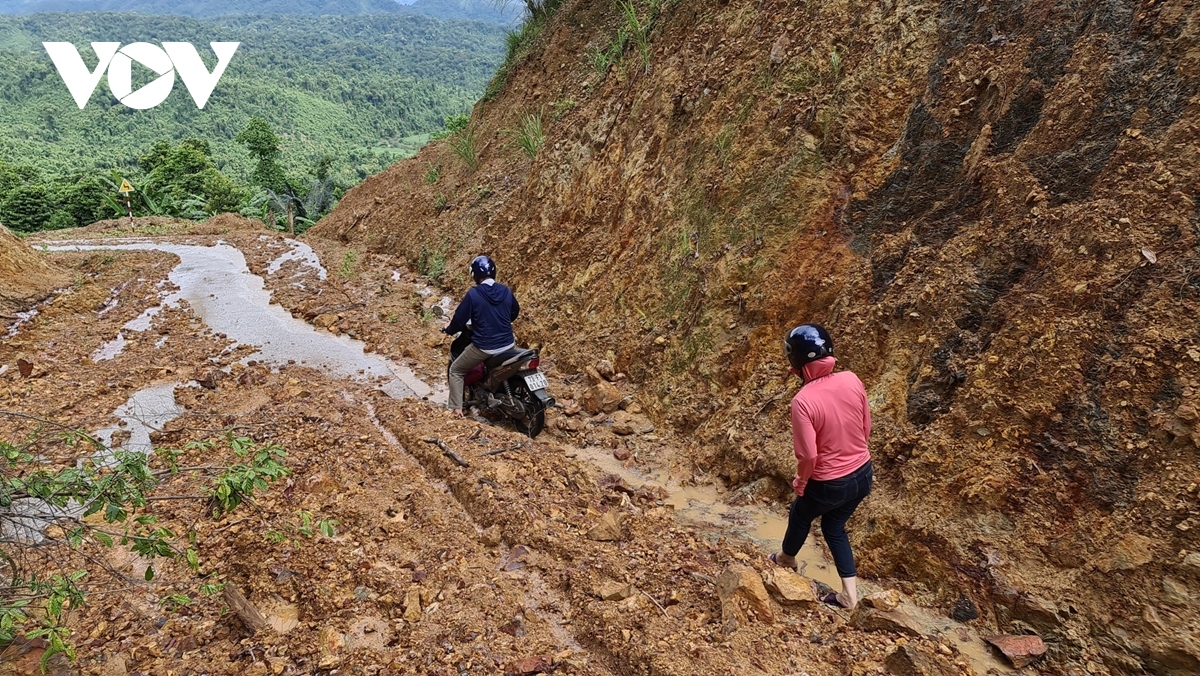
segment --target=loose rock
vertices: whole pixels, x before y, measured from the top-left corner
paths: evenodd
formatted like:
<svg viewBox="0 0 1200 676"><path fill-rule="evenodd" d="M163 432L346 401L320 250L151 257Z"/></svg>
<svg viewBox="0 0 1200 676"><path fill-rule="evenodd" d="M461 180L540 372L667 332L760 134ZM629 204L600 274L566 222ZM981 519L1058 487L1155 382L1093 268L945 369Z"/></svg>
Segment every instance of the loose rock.
<svg viewBox="0 0 1200 676"><path fill-rule="evenodd" d="M902 598L899 592L893 589L883 591L874 593L863 598L862 603L870 608L874 608L881 611L891 611L895 609L900 605Z"/></svg>
<svg viewBox="0 0 1200 676"><path fill-rule="evenodd" d="M505 672L506 676L526 676L543 673L550 671L553 665L553 658L549 655L539 655L539 656L523 658L514 662L506 668Z"/></svg>
<svg viewBox="0 0 1200 676"><path fill-rule="evenodd" d="M793 571L781 568L770 572L766 578L766 586L781 604L814 607L819 603L814 591L812 582L806 578Z"/></svg>
<svg viewBox="0 0 1200 676"><path fill-rule="evenodd" d="M900 609L885 611L859 606L851 617L850 626L866 631L887 631L916 637L923 635L921 624L912 616Z"/></svg>
<svg viewBox="0 0 1200 676"><path fill-rule="evenodd" d="M616 601L625 599L631 597L634 593L634 587L630 584L625 584L611 580L605 580L597 585L594 589L594 594L602 599L606 601Z"/></svg>
<svg viewBox="0 0 1200 676"><path fill-rule="evenodd" d="M994 646L1018 669L1023 668L1036 661L1046 652L1046 648L1041 638L1034 635L998 635L985 638L986 641Z"/></svg>
<svg viewBox="0 0 1200 676"><path fill-rule="evenodd" d="M615 377L615 369L612 363L607 360L600 360L596 363L595 368L596 372L603 378L610 381Z"/></svg>
<svg viewBox="0 0 1200 676"><path fill-rule="evenodd" d="M405 597L403 619L408 622L415 623L421 619L420 589L415 587L408 590Z"/></svg>
<svg viewBox="0 0 1200 676"><path fill-rule="evenodd" d="M924 651L910 644L900 646L885 658L884 665L891 676L958 676L960 671L944 657Z"/></svg>
<svg viewBox="0 0 1200 676"><path fill-rule="evenodd" d="M1164 595L1164 599L1168 604L1183 607L1189 606L1192 601L1192 597L1187 587L1183 582L1167 577L1162 580L1162 587Z"/></svg>
<svg viewBox="0 0 1200 676"><path fill-rule="evenodd" d="M1132 570L1148 563L1154 558L1152 548L1154 541L1148 537L1134 533L1129 533L1120 539L1111 550L1098 561L1097 566L1101 571L1106 572Z"/></svg>
<svg viewBox="0 0 1200 676"><path fill-rule="evenodd" d="M726 634L732 633L743 623L756 620L770 624L775 621L770 605L770 600L761 577L753 568L740 564L734 564L725 569L717 579L717 591L721 602L723 629Z"/></svg>
<svg viewBox="0 0 1200 676"><path fill-rule="evenodd" d="M962 596L955 603L952 609L951 614L952 619L961 622L965 622L977 619L980 617L979 611L973 601L966 596Z"/></svg>
<svg viewBox="0 0 1200 676"><path fill-rule="evenodd" d="M588 533L588 538L597 541L616 541L622 539L622 531L620 522L615 512L610 511L604 514L599 521Z"/></svg>
<svg viewBox="0 0 1200 676"><path fill-rule="evenodd" d="M609 382L602 380L586 392L582 399L582 407L593 415L601 413L612 413L618 409L622 396L619 390Z"/></svg>

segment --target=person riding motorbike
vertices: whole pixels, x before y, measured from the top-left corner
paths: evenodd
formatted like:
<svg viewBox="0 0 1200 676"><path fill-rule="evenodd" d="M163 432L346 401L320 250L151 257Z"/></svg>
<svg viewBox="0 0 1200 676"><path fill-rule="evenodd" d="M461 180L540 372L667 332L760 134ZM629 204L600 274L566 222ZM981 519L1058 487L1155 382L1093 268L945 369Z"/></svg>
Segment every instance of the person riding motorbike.
<svg viewBox="0 0 1200 676"><path fill-rule="evenodd" d="M463 397L465 377L470 371L490 357L514 348L516 344L511 323L519 317L520 307L515 296L508 287L495 281L497 265L485 254L471 260L470 269L475 285L466 294L443 332L449 335L454 335L468 328L468 321L472 332L471 343L451 365L448 374L449 397L447 407L455 417L463 417Z"/></svg>

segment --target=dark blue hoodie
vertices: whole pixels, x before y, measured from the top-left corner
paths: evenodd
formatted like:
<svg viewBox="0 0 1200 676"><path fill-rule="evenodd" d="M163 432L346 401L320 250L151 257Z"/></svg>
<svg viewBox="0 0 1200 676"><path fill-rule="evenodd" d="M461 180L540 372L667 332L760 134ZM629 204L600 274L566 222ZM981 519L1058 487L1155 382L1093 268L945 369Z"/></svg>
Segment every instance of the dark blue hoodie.
<svg viewBox="0 0 1200 676"><path fill-rule="evenodd" d="M485 351L497 350L511 345L516 341L510 324L518 317L520 309L518 302L509 288L499 283L477 285L468 291L455 313L445 333L453 335L467 328L466 323L471 321L472 343L478 348Z"/></svg>

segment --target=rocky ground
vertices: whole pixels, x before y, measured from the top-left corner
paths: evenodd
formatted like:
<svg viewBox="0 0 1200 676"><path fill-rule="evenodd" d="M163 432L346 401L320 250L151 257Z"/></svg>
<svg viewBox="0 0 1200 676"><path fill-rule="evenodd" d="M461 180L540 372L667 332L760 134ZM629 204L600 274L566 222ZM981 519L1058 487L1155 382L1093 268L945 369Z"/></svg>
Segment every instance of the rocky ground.
<svg viewBox="0 0 1200 676"><path fill-rule="evenodd" d="M660 473L717 490L715 478L693 461L689 441L654 426L640 411L642 393L601 359L582 375L560 372L551 344L544 363L561 406L551 411L547 433L531 441L501 422L450 419L435 402L392 399L366 384L336 379L300 364L243 363L250 351L206 330L187 306L164 310L113 359L93 361L94 354L128 322L159 301L175 257L155 252L98 251L54 254L50 258L76 282L40 305L41 311L0 346L0 412L18 412L92 431L111 424L110 414L137 390L166 381L192 384L175 390L185 412L151 437L157 447L179 449L179 466L206 468L234 461L226 433L283 446L290 475L235 512L215 519L202 492L210 476L204 468L168 477L147 509L177 533L192 533L201 558L196 574L180 562L154 561L155 577L145 582L146 561L88 544L72 555L56 543L23 552L24 571L88 565L88 603L68 613L79 660L56 671L95 674L537 674L962 674L1002 667L961 627L931 626L926 612L895 591L877 594L854 615L816 603L808 580L771 566L743 522L698 523L678 517L664 489L601 471L591 459L602 454L640 476ZM138 224L174 242L235 244L285 308L324 331L351 335L433 382L443 373L446 339L439 334L441 293L398 260L321 240L312 241L329 276L322 282L315 267L296 261L266 272L292 245L252 223L225 216L198 227L177 223ZM19 674L41 653L36 643L11 645L0 668ZM54 237L96 240L132 234L109 223ZM224 593L201 585L222 584L239 591L264 620L258 624ZM0 415L0 429L7 440L31 432L31 421ZM746 495L742 502L763 502L780 515L787 506L768 495ZM187 447L193 441L215 441L210 450Z"/></svg>

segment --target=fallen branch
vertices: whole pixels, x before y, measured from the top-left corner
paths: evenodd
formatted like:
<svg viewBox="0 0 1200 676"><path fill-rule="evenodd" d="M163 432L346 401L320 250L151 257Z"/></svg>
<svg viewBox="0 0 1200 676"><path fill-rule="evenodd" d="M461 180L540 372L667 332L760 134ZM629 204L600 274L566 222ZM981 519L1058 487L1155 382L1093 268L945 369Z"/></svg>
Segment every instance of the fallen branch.
<svg viewBox="0 0 1200 676"><path fill-rule="evenodd" d="M250 603L233 583L226 583L223 592L223 598L232 610L252 634L265 630L268 626L267 622L260 612Z"/></svg>
<svg viewBox="0 0 1200 676"><path fill-rule="evenodd" d="M513 446L498 449L484 453L484 456L493 456L501 454L509 451L516 450L524 446L524 442L514 444Z"/></svg>
<svg viewBox="0 0 1200 676"><path fill-rule="evenodd" d="M456 453L449 448L443 441L437 438L424 438L423 441L432 445L436 445L442 450L442 454L456 462L456 463L462 467L470 467L469 463Z"/></svg>
<svg viewBox="0 0 1200 676"><path fill-rule="evenodd" d="M638 590L653 602L655 606L657 606L664 615L665 616L669 617L668 613L662 605L652 596L644 590Z"/></svg>

